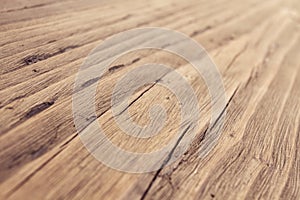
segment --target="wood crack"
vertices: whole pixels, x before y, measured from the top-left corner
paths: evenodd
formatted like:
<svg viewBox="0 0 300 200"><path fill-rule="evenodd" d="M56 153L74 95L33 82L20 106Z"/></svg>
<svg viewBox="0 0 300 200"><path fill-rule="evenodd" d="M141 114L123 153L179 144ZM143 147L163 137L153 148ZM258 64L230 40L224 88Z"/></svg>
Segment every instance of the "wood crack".
<svg viewBox="0 0 300 200"><path fill-rule="evenodd" d="M239 57L241 54L245 52L248 46L248 43L246 43L242 49L234 56L230 63L226 66L226 70L228 70L235 62Z"/></svg>
<svg viewBox="0 0 300 200"><path fill-rule="evenodd" d="M183 132L172 149L167 158L163 163L159 170L158 169L153 178L147 187L140 199L140 200L144 200L151 189L155 181L157 180L158 176L163 168L166 166L172 157L177 147L181 141L182 139L190 128L191 126L192 125L188 125L188 126Z"/></svg>

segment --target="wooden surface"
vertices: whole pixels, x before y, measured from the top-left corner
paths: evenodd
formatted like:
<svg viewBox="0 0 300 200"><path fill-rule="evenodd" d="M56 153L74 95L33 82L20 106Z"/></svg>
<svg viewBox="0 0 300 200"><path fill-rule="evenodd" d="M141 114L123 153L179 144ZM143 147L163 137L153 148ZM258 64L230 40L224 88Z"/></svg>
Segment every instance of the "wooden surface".
<svg viewBox="0 0 300 200"><path fill-rule="evenodd" d="M0 8L0 134L0 199L300 199L300 48L300 2L296 0L281 1L275 0L259 1L261 0L231 1L226 0L206 1L191 0L183 1L160 0L148 1L99 1L93 0L83 1L32 0L18 1L2 0ZM160 135L150 140L132 139L121 132L111 117L110 96L115 81L129 70L146 63L157 61L174 67L187 78L195 90L201 107L201 120L197 136L187 152L171 165L155 172L138 174L126 173L109 168L98 161L89 153L81 142L73 123L72 106L72 94L75 77L78 69L89 52L109 36L132 28L149 26L170 28L188 35L205 47L221 72L227 96L227 113L221 137L214 149L203 159L199 158L197 151L206 135L210 114L210 99L204 82L186 61L168 53L155 50L146 50L130 53L117 60L101 81L98 87L101 91L96 98L97 121L102 124L112 142L125 149L138 152L152 151L163 147L172 136L177 126L180 107L173 94L157 84L147 85L133 95L129 110L136 122L142 124L147 122L147 109L154 103L163 103L169 115L168 120Z"/></svg>

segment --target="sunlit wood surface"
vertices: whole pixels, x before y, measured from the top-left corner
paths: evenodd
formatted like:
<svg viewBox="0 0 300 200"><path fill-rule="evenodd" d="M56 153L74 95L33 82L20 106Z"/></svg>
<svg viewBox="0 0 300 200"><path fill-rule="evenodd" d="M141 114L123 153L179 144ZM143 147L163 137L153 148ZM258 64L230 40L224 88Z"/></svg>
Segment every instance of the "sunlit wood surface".
<svg viewBox="0 0 300 200"><path fill-rule="evenodd" d="M244 0L223 0L209 1L197 0L177 1L165 0L143 1L136 0L124 1L68 0L64 1L52 0L27 0L21 1L2 0L0 4L0 169L0 199L222 199L300 199L300 41L300 1L296 0ZM110 94L117 79L132 69L146 63L157 62L172 66L185 76L195 90L201 107L201 120L195 140L186 153L170 166L154 172L137 174L127 173L112 169L97 161L86 149L82 143L74 126L72 111L72 92L77 71L90 51L108 37L120 32L137 27L164 27L184 33L203 45L216 64L222 76L227 98L226 115L224 127L217 145L205 158L198 158L198 150L207 133L210 116L210 100L205 83L186 61L168 53L155 50L144 50L128 54L117 60L99 83L96 99L97 122L102 125L113 142L123 148L138 152L151 151L163 147L173 135L178 123L180 106L172 93L155 83L143 87L133 95L129 109L134 121L143 125L147 123L148 118L147 110L152 104L163 103L169 115L168 121L158 137L147 140L132 139L120 131L111 116Z"/></svg>

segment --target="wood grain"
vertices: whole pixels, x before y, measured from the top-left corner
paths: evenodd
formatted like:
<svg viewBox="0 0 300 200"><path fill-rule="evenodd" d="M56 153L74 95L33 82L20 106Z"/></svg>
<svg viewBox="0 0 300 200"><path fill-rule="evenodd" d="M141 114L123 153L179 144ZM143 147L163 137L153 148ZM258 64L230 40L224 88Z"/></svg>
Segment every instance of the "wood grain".
<svg viewBox="0 0 300 200"><path fill-rule="evenodd" d="M160 0L144 1L133 0L126 2L119 1L73 0L60 1L54 0L46 0L42 2L36 0L16 1L2 0L0 8L0 154L0 199L300 199L300 160L299 156L300 142L300 2L296 0L269 0L265 1L251 0L242 1L232 0L201 1L192 0L182 1ZM184 33L203 45L218 67L221 74L227 95L226 118L220 139L214 149L204 158L199 158L198 151L207 134L211 111L210 97L205 83L188 62L170 53L151 49L132 52L123 56L112 64L99 83L91 82L86 85L97 84L96 107L96 123L100 123L113 143L127 150L137 152L150 152L162 148L174 135L179 126L180 115L180 106L174 94L155 82L139 89L132 97L128 109L133 119L137 124L146 125L149 119L147 112L151 106L157 103L163 104L168 114L168 118L160 134L150 139L142 139L132 138L122 132L112 117L111 102L111 94L114 86L118 79L131 70L144 64L156 62L172 66L185 77L193 88L199 101L201 118L195 139L186 152L173 164L151 173L135 174L118 171L110 168L95 159L83 145L78 135L83 130L76 130L73 122L72 105L73 85L79 68L91 50L108 37L120 32L139 27L164 27ZM161 81L167 81L169 76L157 77ZM141 42L147 42L147 37Z"/></svg>

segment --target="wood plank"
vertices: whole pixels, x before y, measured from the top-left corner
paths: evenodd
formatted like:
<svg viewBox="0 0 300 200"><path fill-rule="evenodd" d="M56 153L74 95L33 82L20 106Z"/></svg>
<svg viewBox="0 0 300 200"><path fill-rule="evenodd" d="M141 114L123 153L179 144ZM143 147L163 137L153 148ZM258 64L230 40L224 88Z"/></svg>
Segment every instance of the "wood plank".
<svg viewBox="0 0 300 200"><path fill-rule="evenodd" d="M236 0L198 1L194 0L182 1L130 1L125 3L120 1L71 0L63 1L48 0L41 3L35 0L17 1L4 0L0 9L0 64L0 199L194 199L300 199L300 162L299 157L300 111L300 65L299 61L300 51L300 2L295 0L286 1L272 0L267 1L249 0L242 2ZM86 127L75 128L72 107L75 82L78 70L90 52L110 36L133 28L162 27L181 32L203 45L220 71L226 94L226 116L219 140L205 158L198 155L205 141L212 141L210 131L212 108L211 96L204 80L188 61L171 53L160 50L148 49L130 52L113 62L100 80L93 79L81 85L82 89L96 86L95 107L96 115L89 119ZM161 85L170 81L180 89L180 81L175 74L167 72L159 75L154 83L143 85L130 97L128 109L131 118L127 119L126 113L119 109L119 117L125 122L134 122L143 127L150 121L148 110L155 104L162 104L168 116L159 134L147 139L131 137L122 130L113 115L112 93L116 83L125 75L147 63L158 63L170 66L180 74L194 90L200 109L198 126L193 128L187 125L187 129L176 136L180 127L180 110L182 106L172 91ZM146 173L129 173L110 168L93 157L83 144L79 135L85 133L96 136L99 123L108 139L117 146L127 151L143 153L157 151L165 146L175 137L177 142L172 151L167 153L166 161L158 170ZM177 158L175 152L185 133L195 128L197 134L189 148ZM133 37L141 44L146 44L159 37L167 43L168 37L146 33ZM114 49L119 52L129 40L124 39L106 48L104 52ZM174 47L183 43L170 42L167 46ZM168 166L166 162L176 157L176 161ZM103 54L99 52L94 55L96 60ZM154 116L154 120L161 116L158 111ZM154 164L145 159L145 164Z"/></svg>

